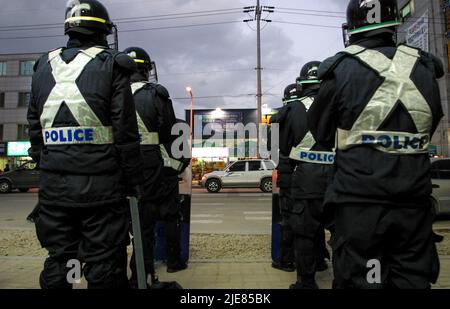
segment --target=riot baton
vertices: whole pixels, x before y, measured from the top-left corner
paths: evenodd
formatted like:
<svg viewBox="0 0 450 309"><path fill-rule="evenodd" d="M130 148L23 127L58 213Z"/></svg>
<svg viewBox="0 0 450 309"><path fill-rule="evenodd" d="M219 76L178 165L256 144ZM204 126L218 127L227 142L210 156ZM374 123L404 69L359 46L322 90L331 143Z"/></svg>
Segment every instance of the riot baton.
<svg viewBox="0 0 450 309"><path fill-rule="evenodd" d="M137 275L138 289L147 289L147 279L145 270L144 259L143 247L141 229L139 211L137 199L134 197L130 197L130 208L132 224L133 236L133 247L135 255L135 260Z"/></svg>

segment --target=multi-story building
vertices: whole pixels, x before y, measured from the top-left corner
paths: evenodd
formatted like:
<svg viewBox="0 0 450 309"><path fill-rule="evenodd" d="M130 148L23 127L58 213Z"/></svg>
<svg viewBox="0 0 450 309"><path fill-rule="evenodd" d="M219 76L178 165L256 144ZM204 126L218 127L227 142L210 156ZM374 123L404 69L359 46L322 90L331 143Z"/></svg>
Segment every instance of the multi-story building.
<svg viewBox="0 0 450 309"><path fill-rule="evenodd" d="M26 117L27 109L30 97L31 79L33 72L33 68L35 61L42 55L38 54L5 54L0 56L0 144L0 169L3 169L7 161L14 163L14 159L10 158L7 160L5 142L20 141L24 141L28 140L28 126Z"/></svg>
<svg viewBox="0 0 450 309"><path fill-rule="evenodd" d="M449 136L449 129L450 125L449 121L450 101L450 72L449 67L450 63L449 42L449 33L447 29L450 13L450 0L399 0L398 2L403 22L398 31L398 39L399 43L406 43L409 45L420 48L435 55L443 62L446 75L439 81L442 104L445 115L433 139L432 143L438 155L450 157Z"/></svg>

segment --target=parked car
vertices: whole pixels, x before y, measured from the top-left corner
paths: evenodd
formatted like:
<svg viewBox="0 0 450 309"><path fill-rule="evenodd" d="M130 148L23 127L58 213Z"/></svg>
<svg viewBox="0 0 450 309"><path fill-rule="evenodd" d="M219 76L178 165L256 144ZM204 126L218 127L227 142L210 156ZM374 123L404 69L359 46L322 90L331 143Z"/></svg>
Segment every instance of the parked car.
<svg viewBox="0 0 450 309"><path fill-rule="evenodd" d="M8 193L13 190L17 189L21 192L28 192L30 188L35 188L39 187L39 181L40 173L35 162L29 161L22 165L14 171L7 172L0 175L0 193Z"/></svg>
<svg viewBox="0 0 450 309"><path fill-rule="evenodd" d="M433 200L434 206L438 215L450 214L450 159L432 159L432 172L433 194Z"/></svg>
<svg viewBox="0 0 450 309"><path fill-rule="evenodd" d="M210 173L203 176L202 181L202 185L211 193L217 193L223 188L260 188L262 191L267 193L272 192L272 172L275 168L275 163L270 160L243 160L241 161L237 161L229 165L223 170Z"/></svg>

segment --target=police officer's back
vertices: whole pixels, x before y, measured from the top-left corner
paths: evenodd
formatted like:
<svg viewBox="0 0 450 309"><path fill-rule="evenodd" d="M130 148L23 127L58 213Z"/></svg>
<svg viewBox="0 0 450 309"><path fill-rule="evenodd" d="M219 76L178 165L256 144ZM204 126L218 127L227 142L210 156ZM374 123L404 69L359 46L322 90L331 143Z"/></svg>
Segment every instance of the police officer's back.
<svg viewBox="0 0 450 309"><path fill-rule="evenodd" d="M144 254L144 258L146 274L151 276L153 285L157 281L154 265L154 237L156 220L158 220L158 210L165 200L163 181L164 161L161 151L162 144L171 144L173 138L171 134L172 127L176 122L175 115L168 91L162 85L149 82L149 75L152 69L152 62L150 56L144 49L137 47L129 47L123 51L134 60L137 66L137 71L131 77L131 86L134 98L141 142L141 151L144 162L144 181L141 187L139 205ZM135 259L133 254L130 265L132 272L130 283L131 287L137 287L137 277Z"/></svg>
<svg viewBox="0 0 450 309"><path fill-rule="evenodd" d="M372 4L353 0L349 4L347 15L350 46L344 51L325 61L320 70L320 77L324 80L319 94L309 113L309 119L314 137L326 145L334 144L337 130L338 147L336 160L337 172L326 197L327 206L336 209L335 232L333 240L336 280L336 287L374 287L425 288L436 279L437 257L431 227L433 218L428 197L431 193L430 166L428 155L428 145L443 115L437 79L443 75L442 63L433 56L420 50L403 45L396 47L394 40L395 26L400 24L397 3L393 0L380 1L381 13L379 21L370 20ZM381 260L383 284L369 284L366 279L366 263L372 259Z"/></svg>
<svg viewBox="0 0 450 309"><path fill-rule="evenodd" d="M68 260L77 258L86 263L84 270L89 288L118 288L127 286L126 269L127 256L126 247L129 243L126 195L128 189L140 183L142 178L138 130L129 77L135 66L129 57L109 49L106 37L112 30L112 24L104 6L95 0L70 1L66 10L65 33L70 37L67 47L55 50L43 56L36 64L28 116L30 125L31 155L40 164L41 176L39 199L40 206L39 217L36 223L37 234L41 244L50 252L40 278L41 288L71 288L66 279L66 264Z"/></svg>
<svg viewBox="0 0 450 309"><path fill-rule="evenodd" d="M272 116L270 120L271 124L277 123L279 126L279 143L280 147L279 156L279 162L277 166L277 185L280 189L279 198L279 204L281 221L280 224L281 229L280 250L280 258L272 263L272 267L281 270L289 272L295 271L294 261L293 238L293 234L288 222L288 217L292 207L291 188L291 181L294 165L289 158L290 151L289 142L292 134L289 126L292 120L291 119L296 116L291 114L291 110L295 102L298 102L297 87L296 83L285 87L283 99L283 107L279 109L278 113Z"/></svg>

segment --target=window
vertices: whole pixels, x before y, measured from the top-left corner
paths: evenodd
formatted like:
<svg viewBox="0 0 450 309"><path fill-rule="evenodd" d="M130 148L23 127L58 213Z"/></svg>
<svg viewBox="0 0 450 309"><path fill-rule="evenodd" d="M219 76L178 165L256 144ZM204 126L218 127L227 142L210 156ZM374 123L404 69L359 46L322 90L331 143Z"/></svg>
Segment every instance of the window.
<svg viewBox="0 0 450 309"><path fill-rule="evenodd" d="M229 170L231 171L229 172L244 172L246 167L246 162L244 161L239 161L232 165Z"/></svg>
<svg viewBox="0 0 450 309"><path fill-rule="evenodd" d="M20 64L20 75L28 76L33 74L33 69L35 62L36 61L21 61Z"/></svg>
<svg viewBox="0 0 450 309"><path fill-rule="evenodd" d="M415 9L414 0L410 0L400 11L400 14L403 20L404 20L409 17L413 15L415 11Z"/></svg>
<svg viewBox="0 0 450 309"><path fill-rule="evenodd" d="M268 170L274 170L275 168L275 164L271 161L269 160L265 160L264 162L267 169Z"/></svg>
<svg viewBox="0 0 450 309"><path fill-rule="evenodd" d="M18 107L28 107L30 99L30 93L28 92L26 93L19 93L19 96Z"/></svg>
<svg viewBox="0 0 450 309"><path fill-rule="evenodd" d="M20 124L19 126L18 124L18 131L17 138L19 141L22 140L29 140L29 127L28 125L24 125Z"/></svg>
<svg viewBox="0 0 450 309"><path fill-rule="evenodd" d="M0 93L0 108L4 108L5 106L5 93Z"/></svg>
<svg viewBox="0 0 450 309"><path fill-rule="evenodd" d="M0 76L5 76L7 73L7 63L5 62L0 62Z"/></svg>
<svg viewBox="0 0 450 309"><path fill-rule="evenodd" d="M0 141L4 140L3 139L3 129L4 125L2 124L0 124Z"/></svg>
<svg viewBox="0 0 450 309"><path fill-rule="evenodd" d="M435 179L450 179L450 160L440 160L433 163L431 168L432 178Z"/></svg>
<svg viewBox="0 0 450 309"><path fill-rule="evenodd" d="M250 161L249 164L249 171L260 171L261 169L261 162L259 161Z"/></svg>

